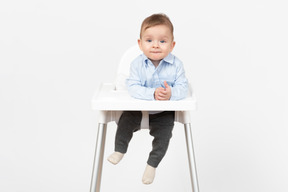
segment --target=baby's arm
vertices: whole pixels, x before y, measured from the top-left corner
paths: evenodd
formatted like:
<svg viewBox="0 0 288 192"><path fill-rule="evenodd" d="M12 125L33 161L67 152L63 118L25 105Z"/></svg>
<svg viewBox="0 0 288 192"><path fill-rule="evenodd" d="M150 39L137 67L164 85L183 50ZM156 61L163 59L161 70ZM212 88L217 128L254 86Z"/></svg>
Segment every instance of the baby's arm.
<svg viewBox="0 0 288 192"><path fill-rule="evenodd" d="M143 80L141 80L141 62L140 62L136 60L136 62L132 62L131 66L130 67L130 73L129 77L126 81L127 86L129 94L133 97L138 99L149 100L154 100L154 96L155 88L154 88L145 87L143 84Z"/></svg>
<svg viewBox="0 0 288 192"><path fill-rule="evenodd" d="M174 81L173 87L171 84L171 96L170 100L179 100L184 99L187 95L189 89L188 82L188 81L185 75L185 71L182 62L178 60L178 64L177 66L175 82Z"/></svg>

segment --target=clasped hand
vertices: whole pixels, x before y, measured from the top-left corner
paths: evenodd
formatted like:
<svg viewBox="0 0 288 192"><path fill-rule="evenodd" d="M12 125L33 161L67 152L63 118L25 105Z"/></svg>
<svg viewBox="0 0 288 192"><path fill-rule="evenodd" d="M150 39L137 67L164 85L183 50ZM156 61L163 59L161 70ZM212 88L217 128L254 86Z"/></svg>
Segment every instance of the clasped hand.
<svg viewBox="0 0 288 192"><path fill-rule="evenodd" d="M154 98L157 100L170 100L171 94L171 88L165 80L164 83L165 88L161 87L156 88L155 92L154 93Z"/></svg>

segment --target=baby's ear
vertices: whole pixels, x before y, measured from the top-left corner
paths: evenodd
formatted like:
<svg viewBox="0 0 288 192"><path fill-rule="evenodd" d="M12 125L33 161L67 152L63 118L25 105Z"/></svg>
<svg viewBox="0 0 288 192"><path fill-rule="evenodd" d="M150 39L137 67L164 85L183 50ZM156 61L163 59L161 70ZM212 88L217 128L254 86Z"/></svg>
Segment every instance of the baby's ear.
<svg viewBox="0 0 288 192"><path fill-rule="evenodd" d="M138 39L138 45L141 51L143 51L142 48L141 39Z"/></svg>
<svg viewBox="0 0 288 192"><path fill-rule="evenodd" d="M171 45L171 52L174 48L176 43L174 40Z"/></svg>

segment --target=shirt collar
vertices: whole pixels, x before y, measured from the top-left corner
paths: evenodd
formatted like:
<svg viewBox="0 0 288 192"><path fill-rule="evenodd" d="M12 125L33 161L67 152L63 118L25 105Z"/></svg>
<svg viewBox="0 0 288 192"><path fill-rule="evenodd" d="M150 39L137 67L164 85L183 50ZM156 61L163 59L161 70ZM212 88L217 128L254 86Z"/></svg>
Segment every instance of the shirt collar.
<svg viewBox="0 0 288 192"><path fill-rule="evenodd" d="M161 60L163 60L167 63L171 64L175 63L173 62L174 60L174 55L170 53L166 56L166 57ZM148 62L149 58L143 53L143 58L146 64L148 64Z"/></svg>

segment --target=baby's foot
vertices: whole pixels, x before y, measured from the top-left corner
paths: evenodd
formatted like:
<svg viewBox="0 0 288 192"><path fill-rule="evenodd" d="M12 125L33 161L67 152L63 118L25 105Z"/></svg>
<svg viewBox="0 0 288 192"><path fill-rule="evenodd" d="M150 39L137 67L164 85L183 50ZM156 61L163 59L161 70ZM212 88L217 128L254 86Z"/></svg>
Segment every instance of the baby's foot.
<svg viewBox="0 0 288 192"><path fill-rule="evenodd" d="M108 157L108 161L115 165L119 163L123 157L124 155L124 154L119 152L115 152Z"/></svg>
<svg viewBox="0 0 288 192"><path fill-rule="evenodd" d="M145 184L151 184L153 181L155 176L156 168L153 167L149 165L147 165L143 175L142 182Z"/></svg>

